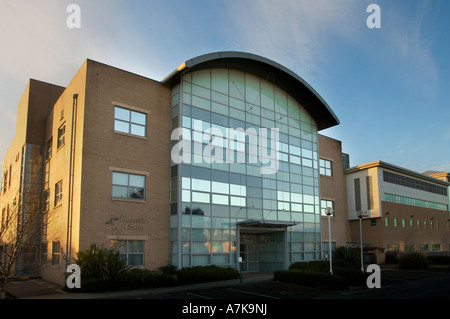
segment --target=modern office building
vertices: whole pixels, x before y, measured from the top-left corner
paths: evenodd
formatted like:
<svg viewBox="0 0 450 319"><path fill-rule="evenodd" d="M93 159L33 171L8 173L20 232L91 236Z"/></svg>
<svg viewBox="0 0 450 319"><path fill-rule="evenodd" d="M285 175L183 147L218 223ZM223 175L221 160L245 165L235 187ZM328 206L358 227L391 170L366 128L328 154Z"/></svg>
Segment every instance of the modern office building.
<svg viewBox="0 0 450 319"><path fill-rule="evenodd" d="M345 171L348 199L348 218L351 222L351 242L360 244L358 211L365 215L362 220L363 245L383 248L387 251L397 251L406 252L410 251L439 252L450 250L450 231L449 197L450 185L447 181L422 174L381 161L377 161L350 168ZM449 173L441 174L446 177Z"/></svg>
<svg viewBox="0 0 450 319"><path fill-rule="evenodd" d="M164 80L163 84L171 88L171 110L172 130L182 127L184 140L183 161L171 163L170 233L170 263L179 267L212 264L227 266L237 266L238 256L242 257L242 270L247 271L269 271L285 268L294 261L320 259L321 252L320 188L318 158L318 131L338 124L338 120L326 103L305 81L287 69L269 60L257 56L232 52L224 52L199 57L185 62ZM273 157L278 142L278 158ZM211 152L209 143L214 144ZM234 132L226 131L230 127ZM241 134L235 134L241 128Z"/></svg>
<svg viewBox="0 0 450 319"><path fill-rule="evenodd" d="M331 223L331 248L359 243L357 211L367 211L371 216L363 219L364 245L396 249L412 249L412 238L420 250L447 250L448 244L438 239L448 233L448 182L380 162L349 168L349 156L342 153L342 142L319 134L321 130L338 125L339 120L320 95L295 73L267 58L240 52L218 52L197 57L183 63L162 81L157 81L87 59L66 88L30 79L18 106L15 138L3 160L0 205L2 231L14 217L23 224L32 216L40 216L40 222L33 224L36 244L23 251L15 266L17 275L38 275L55 282L63 281L67 266L73 262L77 252L95 244L100 247L115 247L129 265L156 269L169 263L179 268L200 265L241 266L243 271L270 271L286 268L293 262L326 258L329 245L328 217ZM0 256L4 261L8 240L2 234ZM324 213L328 206L334 210L330 218Z"/></svg>
<svg viewBox="0 0 450 319"><path fill-rule="evenodd" d="M300 77L277 63L255 55L236 52L222 52L201 56L185 62L161 82L150 79L90 60L85 62L66 88L31 80L19 104L16 136L4 159L1 204L5 221L12 215L7 213L14 204L23 216L43 212L47 222L41 225L39 243L27 251L27 256L16 263L16 274L38 274L49 280L61 281L68 264L72 263L78 251L86 249L91 245L116 247L129 264L154 269L169 263L179 267L212 264L236 267L241 256L243 271L267 271L287 267L292 261L320 259L322 255L318 131L339 124L338 119L321 97ZM24 205L26 197L23 189L27 188L37 195L33 207ZM25 265L35 265L33 271Z"/></svg>

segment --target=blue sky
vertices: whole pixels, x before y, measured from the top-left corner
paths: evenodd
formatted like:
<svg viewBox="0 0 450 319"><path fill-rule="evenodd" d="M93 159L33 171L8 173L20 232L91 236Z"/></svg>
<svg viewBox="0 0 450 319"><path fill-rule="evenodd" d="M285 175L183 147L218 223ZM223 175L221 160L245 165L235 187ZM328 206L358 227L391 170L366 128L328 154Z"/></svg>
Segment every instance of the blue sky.
<svg viewBox="0 0 450 319"><path fill-rule="evenodd" d="M340 120L341 124L320 133L342 141L344 152L349 153L352 166L377 160L381 160L420 172L427 170L450 171L450 19L450 0L289 0L176 0L57 0L1 0L0 5L0 30L2 47L0 54L0 159L2 159L14 137L17 106L28 80L32 78L63 86L67 85L84 61L88 58L160 81L184 61L202 54L219 51L242 51L257 54L273 60L292 70L308 82L328 103ZM370 14L365 11L369 4L378 4L381 10L381 29L370 29L365 22ZM81 28L68 29L66 21L70 14L65 11L70 3L80 5Z"/></svg>

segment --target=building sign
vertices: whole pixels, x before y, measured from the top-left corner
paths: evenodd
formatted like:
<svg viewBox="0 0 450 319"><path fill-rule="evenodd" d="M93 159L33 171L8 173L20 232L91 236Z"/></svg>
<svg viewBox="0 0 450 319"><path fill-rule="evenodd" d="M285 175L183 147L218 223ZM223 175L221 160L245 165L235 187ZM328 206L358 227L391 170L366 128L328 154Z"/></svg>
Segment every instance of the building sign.
<svg viewBox="0 0 450 319"><path fill-rule="evenodd" d="M112 225L114 221L118 221L123 226L125 230L134 231L143 231L144 229L144 225L149 223L149 218L143 217L130 217L120 216L119 218L115 217L110 217L112 218L105 223L106 224L110 224Z"/></svg>

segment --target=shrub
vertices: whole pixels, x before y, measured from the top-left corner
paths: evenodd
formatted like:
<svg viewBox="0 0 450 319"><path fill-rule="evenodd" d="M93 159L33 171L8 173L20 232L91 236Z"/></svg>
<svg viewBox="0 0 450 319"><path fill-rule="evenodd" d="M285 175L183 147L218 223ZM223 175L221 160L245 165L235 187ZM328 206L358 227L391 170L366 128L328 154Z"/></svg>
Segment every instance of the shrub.
<svg viewBox="0 0 450 319"><path fill-rule="evenodd" d="M171 265L167 265L167 266L160 267L159 269L163 274L170 275L176 275L177 269L175 266Z"/></svg>
<svg viewBox="0 0 450 319"><path fill-rule="evenodd" d="M315 261L303 262L295 262L290 265L289 270L304 270L320 272L325 272L329 271L329 262L324 260L313 260Z"/></svg>
<svg viewBox="0 0 450 319"><path fill-rule="evenodd" d="M341 246L342 247L337 247L333 254L333 265L336 265L337 267L346 268L351 268L356 269L360 267L361 263L361 259L360 252L357 250L353 248Z"/></svg>
<svg viewBox="0 0 450 319"><path fill-rule="evenodd" d="M423 269L428 267L428 264L426 255L420 252L412 252L399 255L398 259L400 269Z"/></svg>
<svg viewBox="0 0 450 319"><path fill-rule="evenodd" d="M78 266L80 266L81 274L81 279L102 279L108 281L129 268L124 260L120 260L119 252L111 248L99 248L93 243L87 250L78 252L75 261Z"/></svg>
<svg viewBox="0 0 450 319"><path fill-rule="evenodd" d="M226 280L239 278L239 272L235 269L230 267L226 268L219 267L214 265L208 266L198 266L183 268L177 271L178 282L181 284L195 283Z"/></svg>
<svg viewBox="0 0 450 319"><path fill-rule="evenodd" d="M385 255L385 262L388 263L397 263L398 261L399 253L397 252L386 252Z"/></svg>
<svg viewBox="0 0 450 319"><path fill-rule="evenodd" d="M163 274L162 272L158 271L152 271L148 269L142 268L134 268L122 273L114 278L111 282L110 287L111 290L134 289L139 288L150 288L166 286L173 286L176 282L176 276Z"/></svg>
<svg viewBox="0 0 450 319"><path fill-rule="evenodd" d="M108 291L110 282L107 280L100 278L85 278L87 279L82 279L81 284L81 288L79 289L65 289L71 292L91 292L96 293Z"/></svg>
<svg viewBox="0 0 450 319"><path fill-rule="evenodd" d="M336 267L337 268L333 268L333 273L340 276L344 277L349 285L360 286L366 286L366 282L368 277L371 273L364 272L364 273L359 269L344 268Z"/></svg>
<svg viewBox="0 0 450 319"><path fill-rule="evenodd" d="M344 277L337 275L332 275L328 273L319 272L313 271L297 270L282 270L274 272L274 280L284 282L292 283L304 286L318 289L334 291L347 289L348 285L346 280Z"/></svg>

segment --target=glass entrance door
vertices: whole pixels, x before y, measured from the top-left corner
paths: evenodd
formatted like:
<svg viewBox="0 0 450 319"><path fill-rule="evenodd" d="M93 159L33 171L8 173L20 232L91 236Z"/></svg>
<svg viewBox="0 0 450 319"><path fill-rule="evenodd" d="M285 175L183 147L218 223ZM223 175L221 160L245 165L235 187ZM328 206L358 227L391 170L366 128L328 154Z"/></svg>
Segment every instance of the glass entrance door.
<svg viewBox="0 0 450 319"><path fill-rule="evenodd" d="M257 241L258 239L257 235L241 235L240 252L240 256L242 257L242 261L241 268L243 272L258 272L258 245Z"/></svg>

